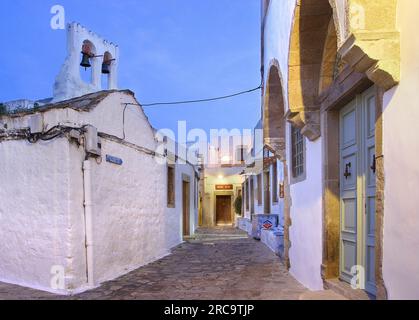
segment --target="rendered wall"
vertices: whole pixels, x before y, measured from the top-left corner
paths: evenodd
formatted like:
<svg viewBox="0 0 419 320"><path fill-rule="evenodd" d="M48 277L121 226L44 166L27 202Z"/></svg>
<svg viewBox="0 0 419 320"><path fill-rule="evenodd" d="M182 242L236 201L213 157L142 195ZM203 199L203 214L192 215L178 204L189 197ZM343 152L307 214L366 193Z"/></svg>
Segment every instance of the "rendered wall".
<svg viewBox="0 0 419 320"><path fill-rule="evenodd" d="M290 236L291 246L290 253L291 272L302 284L311 289L316 290L324 289L321 277L322 249L322 167L321 138L311 143L306 138L306 171L307 175L304 181L291 185L291 213L292 225L290 229ZM283 89L285 109L288 110L287 94L288 90L288 65L291 28L296 2L295 0L271 0L265 27L264 61L265 67L265 84L269 73L269 64L275 58L279 63ZM287 163L291 165L290 152L290 126L287 124ZM291 167L288 172L292 172Z"/></svg>
<svg viewBox="0 0 419 320"><path fill-rule="evenodd" d="M419 67L418 57L419 47L419 41L416 29L411 27L416 25L419 8L419 1L399 0L398 5L398 28L401 33L401 84L386 93L384 99L383 132L385 179L383 276L389 299L417 299L419 295L419 261L418 257L419 239L419 201L417 196L419 188L419 168L418 164L419 142L416 129L419 116L419 110L417 102L417 96L419 85L418 71Z"/></svg>
<svg viewBox="0 0 419 320"><path fill-rule="evenodd" d="M156 163L152 157L116 143L102 140L102 152L121 158L124 162L121 167L104 161L99 166L92 161L93 219L94 266L95 284L115 278L130 271L155 260L169 253L165 239L173 232L178 236L179 230L175 223L171 230L166 230L166 219L165 171L163 166Z"/></svg>
<svg viewBox="0 0 419 320"><path fill-rule="evenodd" d="M85 153L83 148L69 143L67 139L56 139L47 143L41 142L31 145L25 140L0 142L0 281L51 291L51 267L56 265L65 267L65 291L55 291L61 293L79 292L87 289L83 173L82 169ZM168 254L170 249L182 242L182 174L190 176L190 228L192 234L197 226L197 213L194 200L194 183L195 173L192 165L176 164L176 209L167 209L167 165L159 163L152 157L120 143L102 138L102 163L91 158L92 170L93 222L93 252L95 285L123 274ZM137 106L127 107L123 122L124 102L137 102L127 93L116 92L111 94L90 112L62 109L50 110L43 114L44 124L50 128L59 123L74 125L92 124L100 131L121 138L125 135L126 141L154 151L157 143L153 131L141 109ZM28 116L16 118L1 118L2 122L7 122L8 129L27 127ZM105 161L107 154L121 158L124 162L121 167Z"/></svg>
<svg viewBox="0 0 419 320"><path fill-rule="evenodd" d="M165 228L164 235L166 247L171 248L177 245L183 241L182 219L183 207L182 188L183 178L184 174L190 178L190 202L189 206L190 210L190 231L192 235L198 227L198 209L195 205L194 198L195 194L194 190L195 178L194 168L188 164L177 164L175 168L176 181L175 192L175 208L165 208ZM167 186L167 179L166 170L165 166L162 168L164 172L164 185ZM164 195L164 204L167 205L167 195L165 186L163 191ZM198 205L198 199L196 199L196 205Z"/></svg>
<svg viewBox="0 0 419 320"><path fill-rule="evenodd" d="M73 182L77 184L77 176L72 177L73 165L68 141L64 139L58 139L51 142L31 145L25 140L0 142L0 281L7 282L49 291L56 291L51 288L51 267L56 266L64 266L67 276L67 289L85 282L85 261L78 256L83 244L77 234L72 234L74 230L82 228L80 222L83 212L82 198L71 192L71 186Z"/></svg>
<svg viewBox="0 0 419 320"><path fill-rule="evenodd" d="M291 273L295 276L297 280L310 289L315 290L323 290L323 283L321 277L322 251L322 172L321 163L322 159L321 142L321 138L314 142L309 142L306 138L306 178L304 181L291 185L291 215L292 225L290 228L290 234L291 248L289 254L290 255ZM291 163L290 158L287 163Z"/></svg>

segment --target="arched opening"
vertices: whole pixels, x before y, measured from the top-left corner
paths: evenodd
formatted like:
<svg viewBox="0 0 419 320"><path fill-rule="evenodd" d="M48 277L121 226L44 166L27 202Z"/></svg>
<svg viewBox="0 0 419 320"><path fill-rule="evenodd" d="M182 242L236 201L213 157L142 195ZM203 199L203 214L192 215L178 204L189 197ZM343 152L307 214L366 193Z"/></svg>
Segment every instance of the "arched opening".
<svg viewBox="0 0 419 320"><path fill-rule="evenodd" d="M263 117L264 125L264 143L268 145L283 157L284 157L285 145L285 128L283 88L278 67L275 65L271 65L269 72L266 93L266 98Z"/></svg>
<svg viewBox="0 0 419 320"><path fill-rule="evenodd" d="M318 94L320 95L329 88L333 81L341 70L342 65L340 60L338 59L337 50L338 50L337 43L338 39L335 26L334 19L331 17L328 28L327 35L323 51L319 83L319 90Z"/></svg>
<svg viewBox="0 0 419 320"><path fill-rule="evenodd" d="M290 242L289 239L289 229L291 224L290 215L290 192L288 174L288 169L286 159L286 129L285 106L283 88L278 60L273 60L270 65L266 88L263 115L263 125L264 143L265 147L273 152L276 159L273 163L272 182L272 200L275 201L277 194L283 201L283 216L280 216L280 228L283 229L284 244L281 250L280 255L287 267L290 268L289 255ZM280 163L283 169L283 181L277 181L277 164ZM265 205L270 198L265 196ZM282 191L278 192L278 188Z"/></svg>
<svg viewBox="0 0 419 320"><path fill-rule="evenodd" d="M289 63L289 104L288 119L297 127L301 129L302 134L312 141L316 140L320 135L320 116L319 112L320 104L318 100L320 88L327 82L321 81L330 78L333 68L331 67L322 70L323 57L326 40L328 36L333 18L333 11L328 0L318 0L314 1L300 1L295 10L295 18L293 31L291 37ZM334 40L329 44L333 46ZM333 56L327 59L332 60Z"/></svg>
<svg viewBox="0 0 419 320"><path fill-rule="evenodd" d="M80 57L81 64L80 65L80 75L82 80L87 83L93 84L94 81L95 63L96 48L92 42L88 40L84 40L83 43L81 50Z"/></svg>

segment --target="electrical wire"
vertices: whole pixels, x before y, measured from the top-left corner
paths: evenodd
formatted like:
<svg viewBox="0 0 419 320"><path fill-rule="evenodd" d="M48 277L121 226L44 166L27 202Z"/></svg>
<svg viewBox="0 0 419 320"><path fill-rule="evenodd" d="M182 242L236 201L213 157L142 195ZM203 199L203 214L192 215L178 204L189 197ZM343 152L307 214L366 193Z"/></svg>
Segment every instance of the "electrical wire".
<svg viewBox="0 0 419 320"><path fill-rule="evenodd" d="M72 130L76 130L82 133L84 130L85 126L79 128L61 125L58 125L53 127L47 131L43 133L40 133L32 134L29 132L27 132L27 139L32 145L40 140L43 141L50 141L63 135L71 131Z"/></svg>
<svg viewBox="0 0 419 320"><path fill-rule="evenodd" d="M262 84L257 87L252 89L228 95L212 98L193 100L180 101L170 102L158 102L154 103L140 104L140 106L144 107L163 106L174 105L189 104L206 102L210 102L214 101L223 100L251 93L259 90L263 88L263 84ZM138 104L126 103L128 104L123 103L126 105L136 105Z"/></svg>

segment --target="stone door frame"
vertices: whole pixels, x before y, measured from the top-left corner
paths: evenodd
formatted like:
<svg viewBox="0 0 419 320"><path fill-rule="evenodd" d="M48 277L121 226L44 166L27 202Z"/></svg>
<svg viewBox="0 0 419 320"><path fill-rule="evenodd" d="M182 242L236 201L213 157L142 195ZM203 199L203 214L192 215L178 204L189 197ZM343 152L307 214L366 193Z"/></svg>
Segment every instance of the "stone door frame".
<svg viewBox="0 0 419 320"><path fill-rule="evenodd" d="M359 94L363 93L374 85L366 75L358 73L351 68L347 68L336 80L322 97L321 112L321 133L323 137L323 210L323 248L322 275L323 281L339 278L340 250L340 181L341 177L339 161L339 140L340 134L339 111ZM376 133L377 175L376 208L376 237L375 266L377 293L377 299L386 299L387 295L382 272L383 250L384 178L382 127L382 111L384 90L375 85L376 101Z"/></svg>

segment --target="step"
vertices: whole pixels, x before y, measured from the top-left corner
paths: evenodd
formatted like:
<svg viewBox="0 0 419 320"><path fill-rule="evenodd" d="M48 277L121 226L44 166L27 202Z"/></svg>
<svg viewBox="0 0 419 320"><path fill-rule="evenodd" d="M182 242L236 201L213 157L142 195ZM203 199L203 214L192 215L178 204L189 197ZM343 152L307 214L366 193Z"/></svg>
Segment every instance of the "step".
<svg viewBox="0 0 419 320"><path fill-rule="evenodd" d="M356 290L352 288L349 284L338 279L329 279L324 281L324 286L326 290L331 290L338 294L343 296L351 300L375 300L375 296L369 295L366 291L357 289Z"/></svg>

